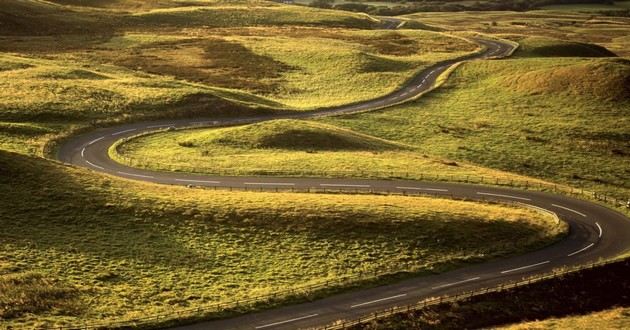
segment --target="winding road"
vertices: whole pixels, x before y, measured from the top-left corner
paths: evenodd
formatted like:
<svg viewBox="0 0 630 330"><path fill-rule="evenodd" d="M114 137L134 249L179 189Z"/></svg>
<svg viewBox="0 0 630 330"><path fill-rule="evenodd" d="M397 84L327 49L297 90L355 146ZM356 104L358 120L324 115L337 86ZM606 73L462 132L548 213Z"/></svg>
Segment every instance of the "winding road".
<svg viewBox="0 0 630 330"><path fill-rule="evenodd" d="M183 329L289 329L319 327L341 319L353 319L388 307L413 303L428 297L454 293L494 285L551 270L558 267L583 264L615 256L630 250L630 219L615 211L597 204L564 196L541 192L508 189L478 185L397 180L377 180L310 178L244 177L225 177L153 171L129 167L115 162L108 155L108 149L118 140L138 134L167 128L210 127L236 125L283 118L304 119L379 109L409 100L431 89L439 75L459 61L504 57L512 52L513 46L499 41L487 39L474 39L486 49L476 54L436 64L421 72L407 82L405 86L395 92L366 102L308 112L300 112L236 119L185 119L137 123L99 129L73 138L63 144L58 151L58 159L66 163L121 177L160 184L214 187L254 188L262 190L275 190L280 188L311 189L325 188L353 192L359 190L377 192L418 193L445 195L476 200L491 200L517 202L541 208L556 214L570 225L570 234L558 243L526 254L469 266L444 273L405 280L394 284L344 293L311 302L271 309L223 320L211 321L179 327Z"/></svg>

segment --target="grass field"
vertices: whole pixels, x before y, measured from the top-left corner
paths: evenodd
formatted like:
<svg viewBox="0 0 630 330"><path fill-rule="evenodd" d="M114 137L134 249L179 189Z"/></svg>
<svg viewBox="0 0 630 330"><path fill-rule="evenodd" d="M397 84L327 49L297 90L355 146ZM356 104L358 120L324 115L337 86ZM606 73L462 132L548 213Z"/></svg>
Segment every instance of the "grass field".
<svg viewBox="0 0 630 330"><path fill-rule="evenodd" d="M518 180L529 180L534 177L614 194L624 199L630 192L627 179L630 150L627 111L630 107L630 65L623 59L597 59L566 56L601 56L606 51L596 46L569 43L531 37L520 40L523 46L513 60L476 62L463 65L441 89L415 102L390 109L370 113L321 119L330 126L293 121L283 121L250 126L243 128L211 129L163 133L135 139L113 150L112 155L121 162L147 168L212 173L252 174L273 168L282 174L327 173L334 176L410 177L419 178L437 174L499 176L507 176L506 172L517 173L531 178L513 176ZM305 141L320 141L328 146L352 136L362 138L366 147L332 148L307 145ZM292 141L292 146L267 145L260 141L269 140Z"/></svg>
<svg viewBox="0 0 630 330"><path fill-rule="evenodd" d="M139 137L113 146L109 153L112 158L124 164L151 169L216 174L243 175L268 174L298 176L317 176L379 178L399 177L420 179L439 176L443 179L473 177L500 178L504 180L535 183L534 179L463 163L454 162L446 158L431 156L419 151L418 147L408 144L392 142L329 125L309 121L287 120L279 120L239 127L216 129L200 129L158 133Z"/></svg>
<svg viewBox="0 0 630 330"><path fill-rule="evenodd" d="M0 200L0 225L3 229L0 253L0 288L10 288L0 291L0 318L5 326L52 326L69 322L126 319L183 307L197 307L312 284L385 267L418 267L426 272L441 271L464 264L515 253L547 244L563 234L567 228L548 217L520 208L427 198L296 194L284 193L221 192L146 184L114 178L2 151L0 155L2 196L14 196Z"/></svg>
<svg viewBox="0 0 630 330"><path fill-rule="evenodd" d="M279 5L268 1L4 0L0 6L0 230L0 327L43 327L88 321L124 320L185 307L196 307L318 283L388 267L434 272L537 248L563 236L568 229L533 211L505 206L436 199L387 196L233 192L150 185L102 175L39 158L50 141L93 126L151 118L195 116L213 117L263 113L271 109L310 108L356 101L392 91L416 71L435 62L474 51L475 46L459 38L433 32L415 30L379 31L375 20L367 15ZM546 56L610 55L586 43L597 43L627 57L627 20L569 13L554 18L550 11L531 14L499 13L411 15L424 23L460 30L467 24L474 30L497 33L523 43L516 60L465 64L442 90L416 102L386 111L318 121L278 121L241 127L166 133L147 136L119 146L123 156L137 157L134 163L154 168L156 158L167 168L208 172L235 168L251 175L262 167L289 171L339 171L352 176L375 176L360 169L380 170L379 178L395 171L417 178L427 174L500 176L516 180L534 180L508 171L625 194L630 190L627 186L628 137L627 62L619 59L540 58ZM557 38L576 40L558 46Z"/></svg>
<svg viewBox="0 0 630 330"><path fill-rule="evenodd" d="M4 150L40 155L48 141L91 125L150 118L192 116L217 117L267 112L269 108L279 109L298 108L303 109L358 101L392 91L417 71L435 62L474 51L476 46L459 38L433 32L409 30L395 32L370 29L377 23L367 15L286 6L264 1L209 1L187 2L157 1L57 1L57 5L49 2L8 0L0 9L0 123L6 129L0 130L0 144ZM256 15L245 15L249 11Z"/></svg>
<svg viewBox="0 0 630 330"><path fill-rule="evenodd" d="M553 57L531 58L531 44L524 43L523 51L526 58L509 60L468 63L459 68L441 89L413 103L390 110L358 115L325 119L329 123L388 140L417 146L420 152L506 171L613 193L622 198L627 197L630 192L627 178L629 169L627 165L630 156L628 110L630 106L630 66L625 59L596 59Z"/></svg>

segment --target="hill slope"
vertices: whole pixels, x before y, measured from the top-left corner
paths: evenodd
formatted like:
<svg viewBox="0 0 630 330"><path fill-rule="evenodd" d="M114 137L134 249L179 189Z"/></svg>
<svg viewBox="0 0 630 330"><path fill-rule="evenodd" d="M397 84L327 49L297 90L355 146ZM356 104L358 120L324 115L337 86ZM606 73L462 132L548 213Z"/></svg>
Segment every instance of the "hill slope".
<svg viewBox="0 0 630 330"><path fill-rule="evenodd" d="M617 55L602 46L588 43L562 41L562 40L540 37L527 37L518 39L520 46L515 53L515 57L616 57Z"/></svg>

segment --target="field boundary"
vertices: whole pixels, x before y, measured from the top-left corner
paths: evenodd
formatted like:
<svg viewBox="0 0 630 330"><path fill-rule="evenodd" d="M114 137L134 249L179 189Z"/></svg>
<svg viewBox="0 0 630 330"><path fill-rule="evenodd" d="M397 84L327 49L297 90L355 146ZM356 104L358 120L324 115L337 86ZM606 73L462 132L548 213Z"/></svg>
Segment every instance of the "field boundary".
<svg viewBox="0 0 630 330"><path fill-rule="evenodd" d="M223 169L207 172L200 172L193 167L185 168L178 166L162 166L155 167L157 170L195 174L226 176L303 177L334 178L367 179L414 180L429 182L443 182L462 183L503 187L521 188L527 190L548 191L599 203L607 206L611 206L630 215L630 200L624 200L601 193L581 188L577 188L567 185L549 182L539 179L525 177L521 178L514 178L494 176L468 175L410 173L409 171L313 171L303 170L299 171L258 169L251 169L243 171L228 169ZM132 167L142 166L150 163L129 159L118 153L118 147L130 140L139 137L155 134L165 130L142 133L116 141L108 150L108 154L111 159L121 164ZM191 129L195 127L182 128L182 129ZM368 190L369 194L374 192Z"/></svg>

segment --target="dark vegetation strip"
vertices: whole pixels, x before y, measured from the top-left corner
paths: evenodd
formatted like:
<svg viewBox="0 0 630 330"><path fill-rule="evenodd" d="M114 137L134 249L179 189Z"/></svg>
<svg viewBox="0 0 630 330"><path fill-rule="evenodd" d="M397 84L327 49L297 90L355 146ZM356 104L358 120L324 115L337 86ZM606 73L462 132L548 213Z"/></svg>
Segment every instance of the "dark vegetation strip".
<svg viewBox="0 0 630 330"><path fill-rule="evenodd" d="M604 310L614 307L630 307L630 260L626 260L565 275L557 278L541 281L529 285L475 297L465 302L445 303L410 312L396 314L391 317L352 327L351 329L470 329L483 328L571 315L581 315Z"/></svg>
<svg viewBox="0 0 630 330"><path fill-rule="evenodd" d="M363 12L376 15L393 16L413 13L418 12L450 12L473 11L522 11L537 10L549 5L590 4L612 5L615 2L611 0L513 0L509 1L503 0L478 1L472 2L465 2L442 0L420 0L403 2L392 0L383 2L401 3L400 5L384 6L375 5L358 2L347 2L338 4L334 4L334 0L314 0L309 5L313 7L326 8L356 12Z"/></svg>

